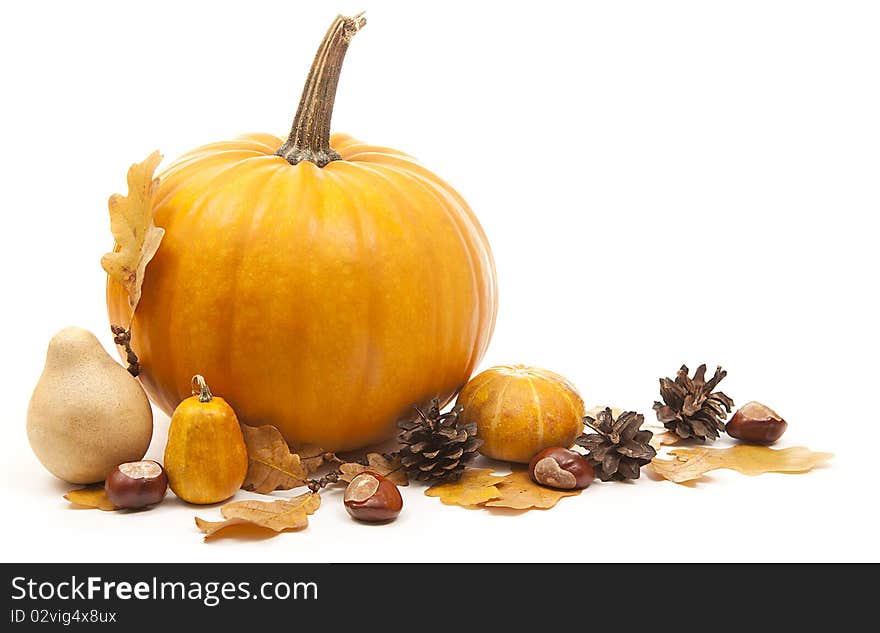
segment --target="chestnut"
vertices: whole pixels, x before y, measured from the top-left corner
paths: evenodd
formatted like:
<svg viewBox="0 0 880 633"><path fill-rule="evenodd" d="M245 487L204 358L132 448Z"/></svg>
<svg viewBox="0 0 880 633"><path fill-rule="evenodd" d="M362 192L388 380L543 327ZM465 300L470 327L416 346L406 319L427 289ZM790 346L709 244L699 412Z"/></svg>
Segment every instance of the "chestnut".
<svg viewBox="0 0 880 633"><path fill-rule="evenodd" d="M787 428L787 422L774 411L768 407L758 402L752 401L741 407L726 425L726 431L730 436L748 443L768 445L775 443L783 434Z"/></svg>
<svg viewBox="0 0 880 633"><path fill-rule="evenodd" d="M355 476L348 485L344 494L344 504L349 514L355 519L368 522L386 522L395 519L402 509L402 497L396 485L388 479L376 473L369 471L365 471Z"/></svg>
<svg viewBox="0 0 880 633"><path fill-rule="evenodd" d="M168 481L165 471L159 463L149 460L129 462L118 465L107 477L105 481L105 491L110 501L119 508L128 509L141 509L161 502L164 498L168 485Z"/></svg>
<svg viewBox="0 0 880 633"><path fill-rule="evenodd" d="M554 488L568 490L585 488L591 483L595 476L594 468L583 455L575 451L560 447L552 447L543 450L534 456L529 464L529 471L532 478L538 484Z"/></svg>

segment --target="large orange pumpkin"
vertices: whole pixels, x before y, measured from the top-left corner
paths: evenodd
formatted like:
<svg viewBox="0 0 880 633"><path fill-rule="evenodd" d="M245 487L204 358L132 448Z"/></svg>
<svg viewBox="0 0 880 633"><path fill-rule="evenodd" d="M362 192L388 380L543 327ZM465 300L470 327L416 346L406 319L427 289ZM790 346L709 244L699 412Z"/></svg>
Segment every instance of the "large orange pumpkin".
<svg viewBox="0 0 880 633"><path fill-rule="evenodd" d="M485 235L467 204L449 185L401 152L360 142L347 135L328 133L341 63L352 35L364 23L361 16L336 19L318 51L288 141L262 133L200 147L177 160L161 174L153 221L167 233L149 266L132 326L132 345L141 362L141 380L152 400L168 414L190 394L191 376L202 373L234 408L243 423L276 425L291 443L316 443L329 450L355 449L389 437L397 419L438 396L445 402L466 382L486 350L496 317L496 285L493 261ZM107 296L111 323L128 323L129 311L125 289L109 280Z"/></svg>

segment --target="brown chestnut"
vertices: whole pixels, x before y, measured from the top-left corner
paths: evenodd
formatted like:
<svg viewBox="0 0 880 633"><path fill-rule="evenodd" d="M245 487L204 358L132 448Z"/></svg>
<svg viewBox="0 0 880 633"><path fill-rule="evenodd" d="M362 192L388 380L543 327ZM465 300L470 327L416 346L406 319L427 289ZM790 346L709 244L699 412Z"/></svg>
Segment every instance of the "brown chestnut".
<svg viewBox="0 0 880 633"><path fill-rule="evenodd" d="M165 471L159 463L149 460L123 463L116 467L105 480L105 491L110 501L119 508L128 509L140 509L159 503L164 499L168 485L168 481Z"/></svg>
<svg viewBox="0 0 880 633"><path fill-rule="evenodd" d="M783 434L787 428L787 422L774 411L768 407L758 402L752 401L741 407L726 425L726 430L729 435L744 442L767 445L775 443Z"/></svg>
<svg viewBox="0 0 880 633"><path fill-rule="evenodd" d="M583 455L575 451L560 447L552 447L543 450L534 456L529 464L529 471L533 480L540 485L566 490L586 488L593 480L595 476L594 468Z"/></svg>
<svg viewBox="0 0 880 633"><path fill-rule="evenodd" d="M386 522L395 519L402 509L402 497L396 485L388 479L376 473L369 471L365 471L355 476L348 485L344 494L344 504L349 514L356 519L368 522Z"/></svg>

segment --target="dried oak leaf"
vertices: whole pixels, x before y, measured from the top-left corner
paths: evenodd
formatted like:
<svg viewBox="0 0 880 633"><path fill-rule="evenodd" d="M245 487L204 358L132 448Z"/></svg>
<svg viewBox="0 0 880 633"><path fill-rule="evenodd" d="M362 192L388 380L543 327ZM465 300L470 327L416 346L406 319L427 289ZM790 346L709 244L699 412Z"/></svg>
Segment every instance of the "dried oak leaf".
<svg viewBox="0 0 880 633"><path fill-rule="evenodd" d="M103 484L72 490L65 494L64 498L76 505L88 508L97 509L104 511L114 511L120 509L112 503L107 496Z"/></svg>
<svg viewBox="0 0 880 633"><path fill-rule="evenodd" d="M459 480L452 482L438 484L426 489L425 494L431 497L438 497L443 504L470 507L478 506L490 500L499 498L501 494L497 486L504 478L493 474L493 469L466 469Z"/></svg>
<svg viewBox="0 0 880 633"><path fill-rule="evenodd" d="M279 532L287 530L298 530L308 526L308 515L313 514L320 506L321 501L319 493L307 492L296 497L268 502L266 501L249 500L230 503L221 507L220 512L226 520L214 522L195 517L195 524L208 537L230 526L248 524Z"/></svg>
<svg viewBox="0 0 880 633"><path fill-rule="evenodd" d="M683 448L670 451L674 459L668 460L655 458L650 465L657 474L666 479L677 483L681 483L697 479L707 472L716 469L731 469L747 475L756 475L768 472L799 473L809 471L818 464L832 458L832 453L813 452L804 447L795 447L778 450L767 447L747 445L737 445L726 449L700 448L691 449Z"/></svg>
<svg viewBox="0 0 880 633"><path fill-rule="evenodd" d="M301 463L305 467L307 474L311 475L326 463L332 462L339 463L340 460L333 453L325 451L319 446L311 444L295 444L290 447L290 451L300 456Z"/></svg>
<svg viewBox="0 0 880 633"><path fill-rule="evenodd" d="M644 428L652 432L652 437L649 443L654 449L659 451L661 447L665 446L678 444L681 439L677 434L670 431L662 425L654 424L647 424Z"/></svg>
<svg viewBox="0 0 880 633"><path fill-rule="evenodd" d="M241 427L248 453L248 471L241 488L264 494L277 490L285 490L305 485L309 472L307 465L298 454L292 453L278 429L270 425L255 427L242 424ZM314 463L313 459L308 463Z"/></svg>
<svg viewBox="0 0 880 633"><path fill-rule="evenodd" d="M122 285L128 293L129 305L133 313L139 300L146 267L155 254L164 235L164 229L155 226L153 222L152 204L159 182L158 178L153 178L155 170L162 158L157 150L142 162L131 166L127 173L128 195L114 194L109 199L111 230L116 242L115 251L103 255L101 265L110 277Z"/></svg>
<svg viewBox="0 0 880 633"><path fill-rule="evenodd" d="M500 480L495 486L498 490L500 496L484 504L488 507L497 507L521 510L534 509L545 509L552 508L561 498L579 495L582 490L560 490L541 486L532 480L528 471L516 471Z"/></svg>
<svg viewBox="0 0 880 633"><path fill-rule="evenodd" d="M365 471L370 471L383 476L387 478L399 486L408 486L408 476L399 456L389 456L387 457L377 453L370 453L366 456L368 464L362 464L355 462L349 462L341 464L339 468L340 472L340 479L348 483L358 474Z"/></svg>
<svg viewBox="0 0 880 633"><path fill-rule="evenodd" d="M494 475L492 469L466 469L459 481L435 485L425 491L426 496L439 497L444 504L468 507L495 507L522 510L535 508L544 509L551 508L562 498L579 494L580 490L569 491L547 488L534 483L527 471L517 471L505 476Z"/></svg>

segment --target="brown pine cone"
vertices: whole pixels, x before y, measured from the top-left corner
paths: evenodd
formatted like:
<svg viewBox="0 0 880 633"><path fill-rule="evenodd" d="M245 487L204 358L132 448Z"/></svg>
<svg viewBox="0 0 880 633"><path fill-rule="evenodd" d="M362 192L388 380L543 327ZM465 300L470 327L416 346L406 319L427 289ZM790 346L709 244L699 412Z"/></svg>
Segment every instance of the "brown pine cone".
<svg viewBox="0 0 880 633"><path fill-rule="evenodd" d="M582 435L577 439L577 444L588 450L587 459L594 467L597 476L603 481L631 479L639 479L641 467L651 461L656 454L655 450L649 443L654 433L648 430L640 430L640 426L644 423L644 416L635 412L623 412L615 421L610 408L606 408L594 418L587 416L583 421L596 432Z"/></svg>
<svg viewBox="0 0 880 633"><path fill-rule="evenodd" d="M725 429L725 421L735 402L723 392L712 392L728 373L718 366L711 380L705 381L706 364L702 364L697 369L692 380L688 375L688 368L684 365L680 368L675 379L660 378L660 391L663 402L655 402L653 406L658 419L669 430L675 433L682 439L693 438L703 441L707 440L716 440Z"/></svg>
<svg viewBox="0 0 880 633"><path fill-rule="evenodd" d="M426 413L416 406L417 419L399 422L401 432L398 439L402 446L400 452L401 461L410 477L423 481L434 483L459 480L467 462L474 458L482 441L476 437L476 424L458 424L458 418L462 408L456 407L444 414L440 413L438 400L434 399Z"/></svg>

